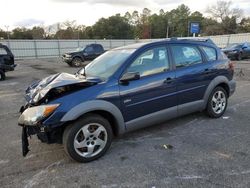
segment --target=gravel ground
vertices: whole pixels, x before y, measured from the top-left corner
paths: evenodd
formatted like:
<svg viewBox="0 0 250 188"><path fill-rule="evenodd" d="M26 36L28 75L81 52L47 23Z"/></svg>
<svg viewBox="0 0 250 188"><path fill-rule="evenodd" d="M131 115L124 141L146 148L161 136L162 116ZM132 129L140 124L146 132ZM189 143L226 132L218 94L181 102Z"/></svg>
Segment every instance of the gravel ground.
<svg viewBox="0 0 250 188"><path fill-rule="evenodd" d="M236 62L236 69L237 91L230 99L228 108L224 116L218 119L211 119L202 113L196 113L169 121L161 125L157 125L130 133L115 139L110 149L105 156L98 160L85 164L76 163L68 158L64 151L62 146L57 144L49 145L39 142L35 136L30 140L31 151L25 159L21 154L21 128L17 126L17 120L19 116L18 110L24 102L23 95L25 88L34 80L59 72L75 72L77 68L71 68L55 59L45 59L43 60L19 60L16 70L7 74L7 80L0 83L0 187L80 187L84 188L97 187L136 187L188 187L192 188L205 187L250 187L250 135L250 107L250 61ZM171 144L173 149L165 149L164 144Z"/></svg>

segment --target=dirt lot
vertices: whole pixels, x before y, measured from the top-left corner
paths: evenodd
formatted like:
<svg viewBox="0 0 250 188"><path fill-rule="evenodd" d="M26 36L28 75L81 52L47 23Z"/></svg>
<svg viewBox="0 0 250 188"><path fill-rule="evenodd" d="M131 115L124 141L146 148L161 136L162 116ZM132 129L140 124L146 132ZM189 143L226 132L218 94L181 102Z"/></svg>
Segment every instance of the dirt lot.
<svg viewBox="0 0 250 188"><path fill-rule="evenodd" d="M61 145L49 145L41 143L33 136L31 140L31 151L25 159L21 154L21 128L17 126L17 120L19 116L18 110L24 102L23 95L25 89L32 81L57 72L67 72L72 73L77 70L54 59L50 60L31 60L19 61L16 71L8 73L6 81L0 82L0 187L83 187L87 188L94 187L151 187L222 187L250 187L250 115L250 61L236 62L236 69L237 91L230 99L228 109L223 117L216 119L211 119L202 113L197 113L169 121L162 125L158 125L145 129L130 133L115 139L110 149L105 156L98 160L87 164L79 164L69 159L64 152ZM174 149L164 149L163 144L171 144Z"/></svg>

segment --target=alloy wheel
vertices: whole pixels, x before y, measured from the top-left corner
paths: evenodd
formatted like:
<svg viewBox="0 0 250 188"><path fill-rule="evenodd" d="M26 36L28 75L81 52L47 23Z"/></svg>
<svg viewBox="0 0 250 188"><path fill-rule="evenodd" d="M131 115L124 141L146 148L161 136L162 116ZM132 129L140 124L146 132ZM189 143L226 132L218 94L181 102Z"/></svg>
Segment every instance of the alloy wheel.
<svg viewBox="0 0 250 188"><path fill-rule="evenodd" d="M227 102L226 98L225 93L219 90L220 91L216 91L213 96L211 101L212 103L212 108L214 112L214 113L219 114L223 112L226 106L226 102Z"/></svg>
<svg viewBox="0 0 250 188"><path fill-rule="evenodd" d="M77 153L81 156L87 158L92 157L97 155L105 148L107 141L107 139L108 135L106 130L103 125L102 125L98 123L91 123L82 127L77 133L74 139L74 148Z"/></svg>

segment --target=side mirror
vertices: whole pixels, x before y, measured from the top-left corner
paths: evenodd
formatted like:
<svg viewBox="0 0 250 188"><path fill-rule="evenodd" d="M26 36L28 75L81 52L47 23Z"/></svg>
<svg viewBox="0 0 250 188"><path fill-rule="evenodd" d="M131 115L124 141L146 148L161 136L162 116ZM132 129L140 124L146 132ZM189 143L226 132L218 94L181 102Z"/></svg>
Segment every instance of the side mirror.
<svg viewBox="0 0 250 188"><path fill-rule="evenodd" d="M248 46L243 46L242 49L246 49L247 47Z"/></svg>
<svg viewBox="0 0 250 188"><path fill-rule="evenodd" d="M128 72L126 73L121 77L120 82L124 82L122 83L126 82L124 83L134 80L139 80L140 79L140 75L139 72Z"/></svg>

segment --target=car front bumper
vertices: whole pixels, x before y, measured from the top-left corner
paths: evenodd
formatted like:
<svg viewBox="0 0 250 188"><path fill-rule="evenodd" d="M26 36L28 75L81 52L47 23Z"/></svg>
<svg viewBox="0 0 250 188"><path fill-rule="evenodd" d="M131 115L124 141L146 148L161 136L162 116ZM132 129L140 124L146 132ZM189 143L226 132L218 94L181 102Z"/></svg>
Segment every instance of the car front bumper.
<svg viewBox="0 0 250 188"><path fill-rule="evenodd" d="M62 123L56 125L56 128L51 128L50 126L46 125L45 125L41 122L38 123L34 125L25 125L20 123L20 121L19 120L18 125L22 127L22 138L21 136L22 144L22 150L23 156L26 156L29 151L29 139L27 139L33 135L37 135L38 139L42 142L49 144L56 143L62 143L62 138L63 128ZM21 114L22 114L25 109L25 108L23 105L20 110Z"/></svg>
<svg viewBox="0 0 250 188"><path fill-rule="evenodd" d="M228 58L231 59L237 59L237 58L239 54L240 53L235 52L237 53L228 52L226 53L225 53Z"/></svg>
<svg viewBox="0 0 250 188"><path fill-rule="evenodd" d="M72 57L62 57L63 62L67 63L71 63L73 59Z"/></svg>

